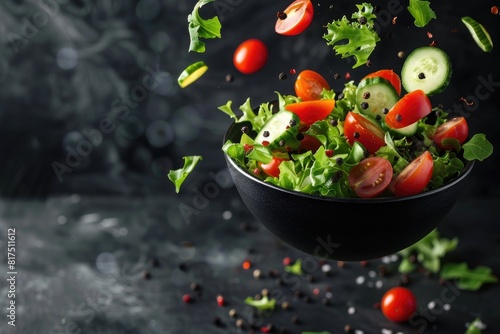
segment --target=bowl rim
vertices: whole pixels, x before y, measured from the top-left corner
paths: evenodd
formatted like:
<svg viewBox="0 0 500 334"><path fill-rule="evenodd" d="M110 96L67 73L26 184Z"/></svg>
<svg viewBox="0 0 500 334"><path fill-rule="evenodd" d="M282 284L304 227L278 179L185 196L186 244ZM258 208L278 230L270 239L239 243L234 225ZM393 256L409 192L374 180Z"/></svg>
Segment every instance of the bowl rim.
<svg viewBox="0 0 500 334"><path fill-rule="evenodd" d="M463 180L471 171L475 163L475 160L467 160L463 169L459 175L446 184L438 188L413 195L398 197L391 197L359 198L350 198L334 197L312 194L303 193L293 190L280 187L257 178L248 171L242 167L232 158L224 152L224 157L238 172L252 181L269 188L289 195L303 197L316 200L341 203L389 203L409 201L434 195L452 187ZM239 123L233 121L224 135L223 144L225 144L227 140L229 132Z"/></svg>

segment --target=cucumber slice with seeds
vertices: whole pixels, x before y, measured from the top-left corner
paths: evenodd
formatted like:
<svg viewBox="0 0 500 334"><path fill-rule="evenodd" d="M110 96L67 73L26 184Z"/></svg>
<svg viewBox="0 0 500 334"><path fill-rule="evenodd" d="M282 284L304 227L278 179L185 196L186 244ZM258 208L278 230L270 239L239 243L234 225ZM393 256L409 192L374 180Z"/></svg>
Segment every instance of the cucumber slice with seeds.
<svg viewBox="0 0 500 334"><path fill-rule="evenodd" d="M255 138L255 142L264 146L266 146L271 150L279 150L284 151L288 149L296 150L300 145L300 140L296 137L299 133L299 128L300 118L295 114L286 110L281 110L271 117L264 125Z"/></svg>
<svg viewBox="0 0 500 334"><path fill-rule="evenodd" d="M424 46L413 50L407 57L402 67L401 76L402 84L406 91L409 92L419 89L423 90L429 96L442 92L449 84L453 70L450 58L442 49L434 46Z"/></svg>
<svg viewBox="0 0 500 334"><path fill-rule="evenodd" d="M371 78L366 78L361 80L356 91L356 105L358 110L363 114L378 119L384 120L386 115L384 109L390 110L396 103L399 99L397 92L393 85L386 79L379 77L375 77Z"/></svg>
<svg viewBox="0 0 500 334"><path fill-rule="evenodd" d="M462 21L468 29L474 40L481 49L485 52L490 52L493 47L493 43L491 38L489 34L482 24L481 24L475 20L468 16L466 16L461 18Z"/></svg>
<svg viewBox="0 0 500 334"><path fill-rule="evenodd" d="M202 61L197 62L190 65L179 75L178 79L178 83L181 88L185 88L186 87L198 79L208 70L208 66Z"/></svg>

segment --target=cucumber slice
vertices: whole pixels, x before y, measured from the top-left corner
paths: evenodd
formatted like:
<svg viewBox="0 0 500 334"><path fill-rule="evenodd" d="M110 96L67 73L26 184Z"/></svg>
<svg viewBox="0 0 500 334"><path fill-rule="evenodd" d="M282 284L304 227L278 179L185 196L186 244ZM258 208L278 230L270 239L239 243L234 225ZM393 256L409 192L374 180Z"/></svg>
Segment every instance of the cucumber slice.
<svg viewBox="0 0 500 334"><path fill-rule="evenodd" d="M185 88L186 87L198 79L208 70L208 66L202 61L198 61L190 65L179 75L178 79L178 83L181 88Z"/></svg>
<svg viewBox="0 0 500 334"><path fill-rule="evenodd" d="M413 50L407 57L402 67L401 76L402 84L406 91L409 92L419 89L423 90L429 96L442 92L449 84L453 70L449 56L440 48L433 46L424 46Z"/></svg>
<svg viewBox="0 0 500 334"><path fill-rule="evenodd" d="M489 34L482 24L481 24L475 20L468 16L466 16L461 18L462 21L468 29L474 40L481 49L485 52L490 52L493 47L493 42Z"/></svg>
<svg viewBox="0 0 500 334"><path fill-rule="evenodd" d="M397 129L390 129L394 132L404 136L411 136L415 134L417 132L418 128L419 122L417 121L405 127Z"/></svg>
<svg viewBox="0 0 500 334"><path fill-rule="evenodd" d="M386 115L384 109L390 110L396 103L399 99L398 93L392 84L388 80L381 77L375 77L371 78L366 78L361 80L356 91L356 103L357 109L363 114L378 119L384 120Z"/></svg>
<svg viewBox="0 0 500 334"><path fill-rule="evenodd" d="M296 150L300 145L300 140L296 137L299 133L299 128L300 118L295 114L286 110L281 110L271 117L264 125L255 138L256 143L266 146L271 150L279 150L284 151L288 149Z"/></svg>

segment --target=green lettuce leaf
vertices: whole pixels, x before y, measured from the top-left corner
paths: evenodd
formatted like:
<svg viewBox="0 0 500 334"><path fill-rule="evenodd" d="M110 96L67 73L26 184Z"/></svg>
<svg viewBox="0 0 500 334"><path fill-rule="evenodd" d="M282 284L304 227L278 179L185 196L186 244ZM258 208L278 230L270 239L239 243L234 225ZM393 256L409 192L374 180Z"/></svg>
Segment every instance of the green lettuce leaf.
<svg viewBox="0 0 500 334"><path fill-rule="evenodd" d="M199 0L196 4L192 12L188 17L188 28L190 36L190 40L189 51L194 51L200 53L205 52L205 43L200 38L208 39L215 38L220 38L221 36L220 29L221 31L221 24L217 16L210 19L204 19L199 15L199 10L202 6L216 0Z"/></svg>
<svg viewBox="0 0 500 334"><path fill-rule="evenodd" d="M270 310L274 310L274 309L276 305L276 299L272 298L271 300L268 296L264 296L260 299L256 299L252 297L248 297L244 300L245 304L249 305L256 308L257 310L261 311Z"/></svg>
<svg viewBox="0 0 500 334"><path fill-rule="evenodd" d="M186 156L182 158L184 161L184 165L182 168L175 170L170 170L167 176L172 181L175 186L176 193L179 193L181 186L190 173L193 171L198 162L202 160L202 156Z"/></svg>
<svg viewBox="0 0 500 334"><path fill-rule="evenodd" d="M490 156L493 152L493 145L487 140L485 135L481 133L477 133L467 142L462 145L464 151L463 155L465 159L470 160L477 160L481 161L485 159Z"/></svg>
<svg viewBox="0 0 500 334"><path fill-rule="evenodd" d="M415 26L419 27L423 27L427 25L432 19L436 19L436 15L434 11L430 7L430 2L422 0L410 0L409 3L408 10L415 20L414 22Z"/></svg>
<svg viewBox="0 0 500 334"><path fill-rule="evenodd" d="M478 266L473 269L468 267L467 263L446 263L443 267L440 273L441 278L449 280L454 279L458 280L457 285L458 289L476 291L480 289L483 284L488 283L497 283L498 279L492 273L492 269L488 267L484 266Z"/></svg>

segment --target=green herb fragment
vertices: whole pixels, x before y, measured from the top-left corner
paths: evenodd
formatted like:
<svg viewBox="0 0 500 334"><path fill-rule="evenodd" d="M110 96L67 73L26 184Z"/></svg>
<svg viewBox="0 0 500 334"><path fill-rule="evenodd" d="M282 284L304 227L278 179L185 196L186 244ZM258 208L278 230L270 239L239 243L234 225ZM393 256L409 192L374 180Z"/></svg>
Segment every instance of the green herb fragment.
<svg viewBox="0 0 500 334"><path fill-rule="evenodd" d="M199 0L195 6L192 12L188 17L188 28L190 36L190 42L189 51L194 51L200 53L205 52L205 43L200 39L202 38L206 39L217 38L221 37L220 29L221 31L221 24L217 16L210 19L203 19L199 14L199 10L202 6L216 0Z"/></svg>
<svg viewBox="0 0 500 334"><path fill-rule="evenodd" d="M464 151L463 155L465 159L470 160L477 160L481 161L485 159L490 156L493 152L493 145L487 140L485 135L481 133L477 133L468 141L462 145Z"/></svg>
<svg viewBox="0 0 500 334"><path fill-rule="evenodd" d="M329 46L333 46L334 51L343 58L354 57L356 61L352 68L356 68L366 63L380 38L374 27L374 20L376 16L373 12L373 6L367 2L357 6L359 12L352 14L352 22L345 15L339 20L335 20L327 24L327 32L323 36ZM338 42L347 41L347 43L338 44Z"/></svg>
<svg viewBox="0 0 500 334"><path fill-rule="evenodd" d="M423 27L427 25L432 19L436 19L436 15L434 11L430 7L430 2L422 0L410 0L409 3L408 10L415 20L414 22L415 26L419 27Z"/></svg>
<svg viewBox="0 0 500 334"><path fill-rule="evenodd" d="M179 193L181 186L190 173L191 173L197 164L203 158L200 156L186 156L182 158L184 161L184 165L182 168L175 170L170 170L167 176L173 182L175 186L176 193Z"/></svg>
<svg viewBox="0 0 500 334"><path fill-rule="evenodd" d="M239 108L243 115L238 116L232 109L232 100L228 101L225 105L219 106L218 109L222 111L234 119L236 123L239 123L247 121L252 124L252 129L257 132L262 128L265 123L273 114L271 105L268 103L262 103L259 107L257 113L254 112L249 98L247 98L245 102Z"/></svg>
<svg viewBox="0 0 500 334"><path fill-rule="evenodd" d="M497 283L498 279L492 273L491 268L484 266L478 266L474 269L470 269L466 263L446 263L443 267L440 274L443 279L457 279L457 288L464 290L468 290L475 291L480 289L483 284L488 283Z"/></svg>
<svg viewBox="0 0 500 334"><path fill-rule="evenodd" d="M439 237L439 232L435 229L421 240L414 244L400 251L399 254L403 257L398 269L402 273L408 273L413 271L417 268L417 264L420 263L423 267L431 272L435 273L439 272L441 265L441 258L445 256L449 252L455 249L458 244L458 238L448 239ZM417 263L413 261L410 258L415 255L416 257Z"/></svg>
<svg viewBox="0 0 500 334"><path fill-rule="evenodd" d="M252 306L259 310L259 311L274 310L274 309L276 305L276 301L273 297L271 300L268 296L264 296L260 299L255 299L252 297L248 297L244 300L245 304Z"/></svg>
<svg viewBox="0 0 500 334"><path fill-rule="evenodd" d="M303 274L302 267L302 261L299 257L294 263L290 265L284 266L284 270L287 272L297 275L301 275Z"/></svg>
<svg viewBox="0 0 500 334"><path fill-rule="evenodd" d="M485 326L478 317L467 327L465 334L481 334L482 332L481 330L485 328Z"/></svg>

